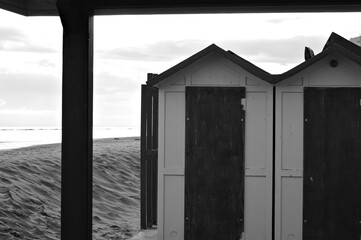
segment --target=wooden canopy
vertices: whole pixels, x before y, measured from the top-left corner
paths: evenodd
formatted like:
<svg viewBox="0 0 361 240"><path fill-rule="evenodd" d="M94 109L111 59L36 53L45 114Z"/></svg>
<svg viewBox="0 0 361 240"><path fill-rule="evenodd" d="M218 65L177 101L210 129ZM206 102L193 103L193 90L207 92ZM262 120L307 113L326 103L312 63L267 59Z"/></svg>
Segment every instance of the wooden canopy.
<svg viewBox="0 0 361 240"><path fill-rule="evenodd" d="M293 1L277 0L186 0L172 0L174 1L158 0L145 1L139 0L94 0L94 15L101 15L126 14L166 14L189 13L239 13L246 12L250 13L263 12L324 12L361 11L361 2L353 0L331 0L326 2L318 0L297 0ZM26 16L57 16L58 12L56 6L56 0L0 0L0 8Z"/></svg>

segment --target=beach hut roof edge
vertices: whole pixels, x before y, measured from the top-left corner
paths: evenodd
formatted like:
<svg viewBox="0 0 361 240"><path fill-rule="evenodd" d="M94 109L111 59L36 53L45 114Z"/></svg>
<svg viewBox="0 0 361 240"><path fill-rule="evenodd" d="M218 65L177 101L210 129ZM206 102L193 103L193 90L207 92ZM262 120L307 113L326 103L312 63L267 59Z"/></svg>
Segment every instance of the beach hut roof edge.
<svg viewBox="0 0 361 240"><path fill-rule="evenodd" d="M275 83L278 83L286 79L291 77L322 59L331 54L336 52L351 60L360 65L361 65L361 47L353 43L337 34L333 32L330 36L323 49L323 51L311 58L303 62L295 67L284 73L279 75L274 75Z"/></svg>
<svg viewBox="0 0 361 240"><path fill-rule="evenodd" d="M230 51L226 51L215 44L212 44L188 58L167 70L162 73L158 75L152 75L155 76L147 81L147 85L153 86L161 82L172 75L192 64L198 61L211 54L218 54L222 56L251 73L263 80L269 83L273 83L274 79L271 74L258 67L253 64Z"/></svg>
<svg viewBox="0 0 361 240"><path fill-rule="evenodd" d="M325 45L324 46L323 51L335 44L337 44L347 49L348 49L358 55L361 56L361 47L346 39L334 32L332 32Z"/></svg>
<svg viewBox="0 0 361 240"><path fill-rule="evenodd" d="M212 44L206 48L195 54L169 69L158 75L154 73L151 78L147 81L147 85L152 86L156 85L177 72L192 64L213 53L217 53L221 55L239 66L263 80L271 84L276 84L286 79L291 77L327 56L328 55L337 52L355 62L361 65L361 47L353 43L337 34L332 32L323 49L320 53L289 70L281 74L271 74L267 72L241 57L231 51L226 51L214 44Z"/></svg>

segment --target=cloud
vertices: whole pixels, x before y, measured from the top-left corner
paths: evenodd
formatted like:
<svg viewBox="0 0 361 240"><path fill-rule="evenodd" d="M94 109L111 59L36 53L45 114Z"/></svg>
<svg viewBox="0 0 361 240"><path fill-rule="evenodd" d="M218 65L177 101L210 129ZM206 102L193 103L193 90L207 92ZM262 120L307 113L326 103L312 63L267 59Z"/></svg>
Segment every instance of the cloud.
<svg viewBox="0 0 361 240"><path fill-rule="evenodd" d="M102 72L98 74L97 74L94 79L94 90L95 94L103 94L108 95L127 92L128 93L135 92L135 91L140 89L141 87L141 83L126 77L118 76L111 74L107 72Z"/></svg>
<svg viewBox="0 0 361 240"><path fill-rule="evenodd" d="M27 61L24 63L30 64L34 64L41 67L46 68L53 68L57 66L54 61L52 61L48 59L39 59L41 60L31 61Z"/></svg>
<svg viewBox="0 0 361 240"><path fill-rule="evenodd" d="M270 19L265 22L267 22L275 24L279 24L284 22L288 20L287 18L272 18L274 19Z"/></svg>
<svg viewBox="0 0 361 240"><path fill-rule="evenodd" d="M294 18L286 17L275 17L277 18L272 18L265 21L267 22L275 24L279 24L284 23L288 21L300 20L299 19L301 18L299 17L292 17Z"/></svg>
<svg viewBox="0 0 361 240"><path fill-rule="evenodd" d="M140 105L138 104L140 97L139 93L141 89L141 82L136 80L122 76L121 75L122 71L119 72L119 75L103 71L95 75L94 82L94 124L101 126L113 126L124 125L131 126L140 122L137 119L135 124L134 115L140 111Z"/></svg>
<svg viewBox="0 0 361 240"><path fill-rule="evenodd" d="M171 40L167 41L162 41L155 43L146 45L142 47L129 47L101 50L95 51L101 58L118 59L122 60L141 61L170 61L179 58L179 57L191 55L195 53L200 49L206 47L205 42L200 40L190 40L174 41Z"/></svg>
<svg viewBox="0 0 361 240"><path fill-rule="evenodd" d="M0 27L0 50L4 51L25 52L47 53L52 53L57 51L48 47L41 46L36 44L32 43L31 42L26 35L19 30L14 28L4 27Z"/></svg>
<svg viewBox="0 0 361 240"><path fill-rule="evenodd" d="M229 50L250 61L255 64L264 62L271 63L277 63L282 65L297 64L303 62L304 48L306 46L311 47L317 54L317 50L321 51L322 47L326 40L321 36L296 36L291 38L277 39L256 39L234 40L226 40L215 42L216 44L226 50ZM151 44L141 47L122 48L103 50L98 50L97 53L101 58L106 58L135 61L147 61L160 62L158 61L168 62L176 60L180 61L198 52L211 44L213 41L199 40L191 40L173 41L163 41ZM281 18L279 21L283 21Z"/></svg>
<svg viewBox="0 0 361 240"><path fill-rule="evenodd" d="M55 67L56 65L55 63L47 59L43 59L39 61L38 60L38 65L42 67Z"/></svg>
<svg viewBox="0 0 361 240"><path fill-rule="evenodd" d="M160 54L153 55L150 53L146 53L146 51L134 47L132 48L117 48L112 50L108 50L98 51L99 55L103 58L116 59L126 60L139 61L165 61L169 60L169 57L163 56L158 55Z"/></svg>
<svg viewBox="0 0 361 240"><path fill-rule="evenodd" d="M0 73L0 95L2 100L6 101L7 105L7 108L12 109L24 108L36 110L52 110L60 108L61 98L61 77L58 78L52 75L20 73Z"/></svg>
<svg viewBox="0 0 361 240"><path fill-rule="evenodd" d="M22 107L24 108L12 109L6 109L0 110L0 114L5 115L5 114L10 115L53 115L58 113L58 111L41 110L37 110L29 109Z"/></svg>
<svg viewBox="0 0 361 240"><path fill-rule="evenodd" d="M26 40L26 36L19 30L15 28L7 27L0 26L0 42L6 41L10 41L19 42Z"/></svg>
<svg viewBox="0 0 361 240"><path fill-rule="evenodd" d="M0 99L0 106L2 106L6 105L6 101L2 99Z"/></svg>
<svg viewBox="0 0 361 240"><path fill-rule="evenodd" d="M61 122L61 111L49 111L37 110L22 108L17 109L10 109L0 110L0 126L12 126L16 127L23 126L60 126Z"/></svg>
<svg viewBox="0 0 361 240"><path fill-rule="evenodd" d="M24 44L12 46L2 49L4 50L16 52L25 52L42 53L54 53L58 51L51 48L41 46L30 43L22 43Z"/></svg>
<svg viewBox="0 0 361 240"><path fill-rule="evenodd" d="M128 93L129 94L101 96L95 95L94 98L94 109L93 113L94 119L94 125L103 126L111 126L120 125L131 126L139 124L140 121L136 120L134 123L134 117L136 113L140 112L140 105L134 101L134 93L132 97L132 95Z"/></svg>

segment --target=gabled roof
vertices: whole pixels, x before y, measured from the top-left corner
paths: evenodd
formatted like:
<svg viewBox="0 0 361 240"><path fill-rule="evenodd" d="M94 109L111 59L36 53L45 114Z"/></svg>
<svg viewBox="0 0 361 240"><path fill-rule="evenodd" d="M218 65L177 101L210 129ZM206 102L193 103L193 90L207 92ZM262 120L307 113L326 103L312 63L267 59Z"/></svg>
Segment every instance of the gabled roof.
<svg viewBox="0 0 361 240"><path fill-rule="evenodd" d="M173 67L154 77L147 81L147 84L151 86L155 85L159 83L165 79L179 71L211 54L218 54L226 58L232 62L238 65L249 72L253 74L261 79L270 83L273 83L272 76L271 74L258 67L230 51L226 51L214 44L213 44L195 54L183 61Z"/></svg>
<svg viewBox="0 0 361 240"><path fill-rule="evenodd" d="M332 53L337 52L348 58L353 61L361 65L361 47L353 43L337 34L333 32L330 36L323 49L320 53L282 74L273 76L276 78L275 83L277 83L292 76L296 74L317 62Z"/></svg>
<svg viewBox="0 0 361 240"><path fill-rule="evenodd" d="M351 51L360 56L361 56L361 47L355 44L339 35L333 32L332 32L325 45L324 46L323 51L335 44L342 46L342 47Z"/></svg>
<svg viewBox="0 0 361 240"><path fill-rule="evenodd" d="M361 55L356 54L351 51L343 46L342 46L338 44L333 44L318 54L306 61L300 64L286 72L282 74L273 76L276 78L275 83L281 82L281 81L291 77L317 62L332 53L337 52L355 62L361 65Z"/></svg>
<svg viewBox="0 0 361 240"><path fill-rule="evenodd" d="M226 51L214 44L211 45L178 64L162 73L147 81L147 84L152 86L162 81L177 72L209 55L216 52L252 74L269 83L274 84L293 76L327 56L333 53L337 52L357 63L361 66L361 47L351 42L335 33L332 33L325 45L322 52L296 66L283 74L271 74L258 67L230 51Z"/></svg>

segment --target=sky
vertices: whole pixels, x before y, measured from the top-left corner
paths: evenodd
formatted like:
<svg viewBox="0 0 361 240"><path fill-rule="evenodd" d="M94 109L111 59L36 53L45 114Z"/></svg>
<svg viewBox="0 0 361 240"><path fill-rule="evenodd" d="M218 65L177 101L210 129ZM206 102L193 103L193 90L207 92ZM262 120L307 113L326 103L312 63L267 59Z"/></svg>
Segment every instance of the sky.
<svg viewBox="0 0 361 240"><path fill-rule="evenodd" d="M304 46L311 47L316 54L320 52L331 33L335 32L347 39L361 35L361 29L357 27L361 17L361 13L273 13L271 14L209 14L187 15L160 15L96 16L94 22L94 126L103 127L131 127L140 125L140 86L146 82L147 73L161 73L213 43L226 50L230 50L268 72L275 74L282 73L303 62ZM25 17L0 9L0 128L13 127L61 127L62 37L62 27L59 17Z"/></svg>

